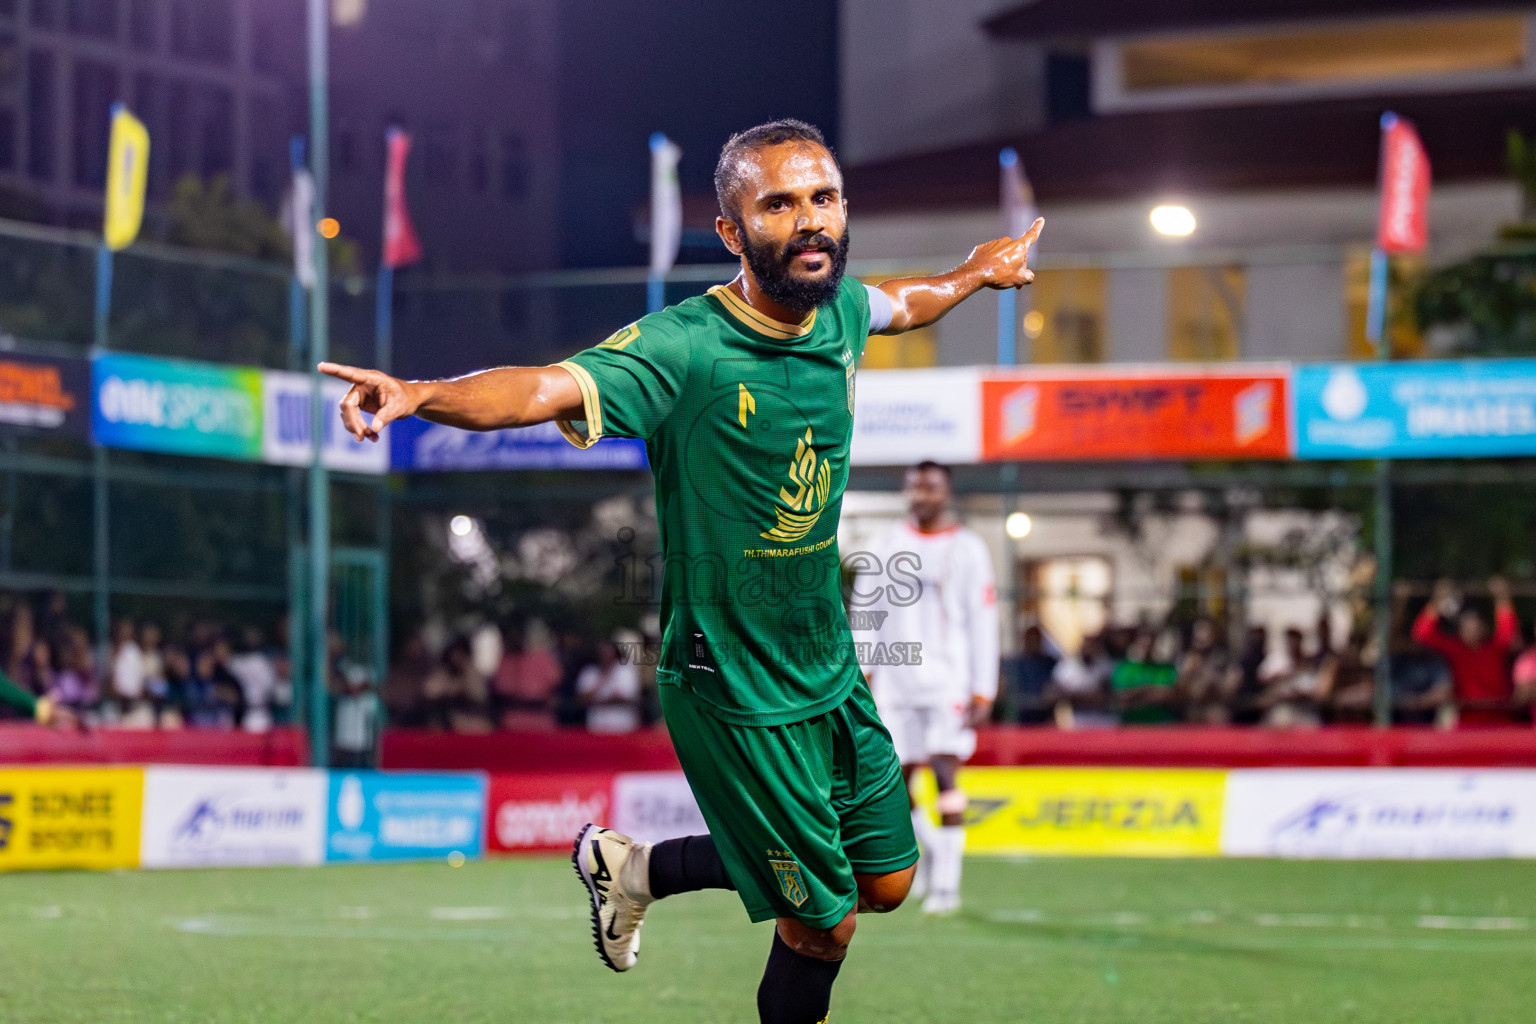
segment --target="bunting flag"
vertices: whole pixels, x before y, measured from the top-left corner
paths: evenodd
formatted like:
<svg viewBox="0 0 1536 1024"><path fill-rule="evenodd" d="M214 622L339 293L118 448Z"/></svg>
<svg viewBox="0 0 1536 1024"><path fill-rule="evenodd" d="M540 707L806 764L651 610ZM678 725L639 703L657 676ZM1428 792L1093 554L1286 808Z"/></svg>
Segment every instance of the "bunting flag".
<svg viewBox="0 0 1536 1024"><path fill-rule="evenodd" d="M1418 253L1425 249L1428 241L1427 208L1431 185L1431 172L1427 153L1412 123L1390 112L1381 118L1382 135L1380 165L1380 208L1378 230L1378 247L1387 254Z"/></svg>
<svg viewBox="0 0 1536 1024"><path fill-rule="evenodd" d="M405 167L411 144L410 136L400 129L391 127L386 136L387 148L382 263L389 268L398 268L418 261L422 255L421 245L411 222L405 196Z"/></svg>
<svg viewBox="0 0 1536 1024"><path fill-rule="evenodd" d="M312 289L316 281L314 259L314 239L316 231L313 219L315 192L315 183L311 172L298 162L293 168L291 190L284 220L292 241L295 278L304 289Z"/></svg>
<svg viewBox="0 0 1536 1024"><path fill-rule="evenodd" d="M105 245L108 250L117 251L131 245L139 233L144 211L149 149L149 136L146 126L120 102L111 107L111 122L103 231Z"/></svg>
<svg viewBox="0 0 1536 1024"><path fill-rule="evenodd" d="M650 137L651 172L650 276L663 277L674 265L679 251L682 229L682 203L677 170L682 151L661 132L656 132Z"/></svg>

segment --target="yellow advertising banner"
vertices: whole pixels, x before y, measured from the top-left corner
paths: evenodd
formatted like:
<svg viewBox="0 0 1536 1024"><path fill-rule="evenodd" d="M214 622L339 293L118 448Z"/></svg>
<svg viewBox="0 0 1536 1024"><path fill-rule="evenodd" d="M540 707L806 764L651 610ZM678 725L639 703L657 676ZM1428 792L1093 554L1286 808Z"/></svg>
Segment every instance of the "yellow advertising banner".
<svg viewBox="0 0 1536 1024"><path fill-rule="evenodd" d="M138 768L104 768L100 769L0 769L0 870L66 868L109 868L138 866L140 855L140 827L143 796L143 770Z"/></svg>
<svg viewBox="0 0 1536 1024"><path fill-rule="evenodd" d="M968 796L966 853L989 855L1219 856L1226 771L1198 770L979 767L961 770L959 783ZM933 794L931 776L925 772L920 801L931 810Z"/></svg>

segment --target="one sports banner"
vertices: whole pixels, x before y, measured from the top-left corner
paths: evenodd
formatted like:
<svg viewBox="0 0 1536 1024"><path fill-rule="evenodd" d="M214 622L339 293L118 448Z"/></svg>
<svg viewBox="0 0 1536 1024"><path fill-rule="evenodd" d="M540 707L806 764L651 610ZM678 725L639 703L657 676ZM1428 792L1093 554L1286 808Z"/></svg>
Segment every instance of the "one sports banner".
<svg viewBox="0 0 1536 1024"><path fill-rule="evenodd" d="M1302 459L1499 457L1536 454L1536 358L1301 365L1294 369L1295 456Z"/></svg>
<svg viewBox="0 0 1536 1024"><path fill-rule="evenodd" d="M494 775L489 779L486 818L487 850L501 853L569 851L573 838L587 822L613 820L611 812L614 777L611 773L539 772Z"/></svg>
<svg viewBox="0 0 1536 1024"><path fill-rule="evenodd" d="M990 374L982 381L982 457L987 460L1283 459L1291 455L1286 416L1289 367L1249 365L1235 367L1083 369Z"/></svg>
<svg viewBox="0 0 1536 1024"><path fill-rule="evenodd" d="M410 136L399 128L391 127L386 134L386 166L384 204L382 262L388 268L399 268L418 261L422 255L422 248L410 218L405 191L405 168L411 145Z"/></svg>
<svg viewBox="0 0 1536 1024"><path fill-rule="evenodd" d="M211 768L151 767L145 769L141 864L146 867L189 867L242 865L304 865L324 862L327 785L326 772L316 769Z"/></svg>
<svg viewBox="0 0 1536 1024"><path fill-rule="evenodd" d="M132 244L139 232L144 212L149 150L149 136L146 126L120 103L112 106L103 233L106 247L115 252Z"/></svg>
<svg viewBox="0 0 1536 1024"><path fill-rule="evenodd" d="M99 354L92 362L92 429L95 442L105 447L253 461L262 459L263 442L262 372L256 369L125 354Z"/></svg>
<svg viewBox="0 0 1536 1024"><path fill-rule="evenodd" d="M924 459L956 464L976 463L982 457L980 405L983 372L978 368L942 368L938 369L863 371L856 374L855 413L850 458L852 465L908 465Z"/></svg>
<svg viewBox="0 0 1536 1024"><path fill-rule="evenodd" d="M262 460L270 464L300 466L310 465L312 456L312 379L304 374L280 371L263 371L263 435ZM322 424L322 459L327 468L344 472L383 474L390 470L390 436L397 426L386 426L379 441L357 441L345 429L338 412L339 403L351 387L347 382L327 377L321 380Z"/></svg>
<svg viewBox="0 0 1536 1024"><path fill-rule="evenodd" d="M1380 203L1377 246L1387 254L1418 253L1425 249L1428 239L1427 212L1431 183L1431 174L1428 156L1412 122L1388 112L1381 120Z"/></svg>

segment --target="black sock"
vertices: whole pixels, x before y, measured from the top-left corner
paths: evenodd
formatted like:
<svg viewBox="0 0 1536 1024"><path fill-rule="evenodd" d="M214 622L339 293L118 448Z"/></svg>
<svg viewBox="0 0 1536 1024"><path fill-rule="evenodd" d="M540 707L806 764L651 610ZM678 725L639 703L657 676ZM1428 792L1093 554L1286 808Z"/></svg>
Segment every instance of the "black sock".
<svg viewBox="0 0 1536 1024"><path fill-rule="evenodd" d="M829 1014L831 991L843 961L829 961L803 955L794 951L784 942L775 928L773 944L757 998L761 1024L824 1024Z"/></svg>
<svg viewBox="0 0 1536 1024"><path fill-rule="evenodd" d="M735 890L712 838L706 834L657 842L652 848L649 861L649 883L652 896L657 899L680 893L709 889Z"/></svg>

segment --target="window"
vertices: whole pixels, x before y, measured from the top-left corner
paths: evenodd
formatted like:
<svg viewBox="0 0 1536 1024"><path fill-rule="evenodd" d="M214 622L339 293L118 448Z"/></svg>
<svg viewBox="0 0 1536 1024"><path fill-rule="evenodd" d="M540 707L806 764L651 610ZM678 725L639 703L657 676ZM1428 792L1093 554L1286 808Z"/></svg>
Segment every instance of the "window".
<svg viewBox="0 0 1536 1024"><path fill-rule="evenodd" d="M1040 276L1034 286L1022 293L1030 298L1033 308L1022 314L1019 341L1020 352L1031 354L1027 361L1041 363L1096 363L1105 360L1106 344L1107 276L1101 268L1064 269Z"/></svg>
<svg viewBox="0 0 1536 1024"><path fill-rule="evenodd" d="M206 180L221 174L231 174L234 169L234 136L233 132L234 110L233 95L228 89L210 86L198 97L202 126L200 174Z"/></svg>
<svg viewBox="0 0 1536 1024"><path fill-rule="evenodd" d="M185 81L175 81L167 88L165 119L167 129L165 142L161 147L168 157L166 162L172 184L184 176L198 173L194 162L195 144L191 89ZM157 145L152 138L151 147L152 160Z"/></svg>
<svg viewBox="0 0 1536 1024"><path fill-rule="evenodd" d="M15 18L17 14L18 6L17 0L0 0L0 18L11 19Z"/></svg>
<svg viewBox="0 0 1536 1024"><path fill-rule="evenodd" d="M135 48L151 52L156 49L159 35L158 16L158 8L155 0L131 0L129 19L129 29L130 39Z"/></svg>
<svg viewBox="0 0 1536 1024"><path fill-rule="evenodd" d="M146 124L152 140L164 139L163 129L165 122L162 109L163 89L159 80L150 73L140 72L134 76L132 92L132 110ZM147 193L154 199L162 198L165 192L167 161L166 147L152 143L150 147L147 186Z"/></svg>
<svg viewBox="0 0 1536 1024"><path fill-rule="evenodd" d="M96 38L116 38L118 25L118 0L68 0L67 17L68 29L72 34Z"/></svg>
<svg viewBox="0 0 1536 1024"><path fill-rule="evenodd" d="M33 28L52 29L58 28L60 23L59 10L59 0L31 0L30 20Z"/></svg>
<svg viewBox="0 0 1536 1024"><path fill-rule="evenodd" d="M451 125L440 125L427 128L423 146L423 167L426 181L431 184L450 185L455 181L457 172L457 130Z"/></svg>
<svg viewBox="0 0 1536 1024"><path fill-rule="evenodd" d="M1095 47L1095 105L1102 110L1301 96L1358 94L1425 80L1450 84L1458 80L1483 86L1520 84L1536 80L1536 70L1529 44L1529 18L1520 14L1453 14L1293 27L1216 31L1168 37L1102 42Z"/></svg>
<svg viewBox="0 0 1536 1024"><path fill-rule="evenodd" d="M343 174L349 174L356 170L358 165L357 134L354 129L344 128L337 131L336 136L335 156L336 172Z"/></svg>
<svg viewBox="0 0 1536 1024"><path fill-rule="evenodd" d="M490 159L485 132L477 129L472 135L468 160L468 176L470 189L473 193L483 195L488 191L490 179Z"/></svg>
<svg viewBox="0 0 1536 1024"><path fill-rule="evenodd" d="M73 135L72 142L73 164L73 180L76 185L100 189L105 184L110 130L110 109L117 96L117 76L114 67L90 61L78 61L73 69L72 82Z"/></svg>
<svg viewBox="0 0 1536 1024"><path fill-rule="evenodd" d="M30 54L28 62L28 174L39 181L53 180L55 164L53 131L57 120L55 108L55 68L52 54L38 49Z"/></svg>
<svg viewBox="0 0 1536 1024"><path fill-rule="evenodd" d="M171 50L177 55L195 59L214 61L228 61L233 54L234 0L171 0Z"/></svg>
<svg viewBox="0 0 1536 1024"><path fill-rule="evenodd" d="M0 106L0 171L11 172L17 170L17 151L16 146L17 124L17 114L14 108L7 106Z"/></svg>
<svg viewBox="0 0 1536 1024"><path fill-rule="evenodd" d="M22 55L15 33L8 32L0 32L0 89L8 89L16 85L20 79Z"/></svg>
<svg viewBox="0 0 1536 1024"><path fill-rule="evenodd" d="M1169 271L1168 354L1172 360L1214 361L1237 359L1240 353L1245 311L1246 278L1242 267L1177 267Z"/></svg>
<svg viewBox="0 0 1536 1024"><path fill-rule="evenodd" d="M501 135L501 192L503 199L512 202L521 202L526 198L529 182L529 175L525 145L521 136L511 132Z"/></svg>

